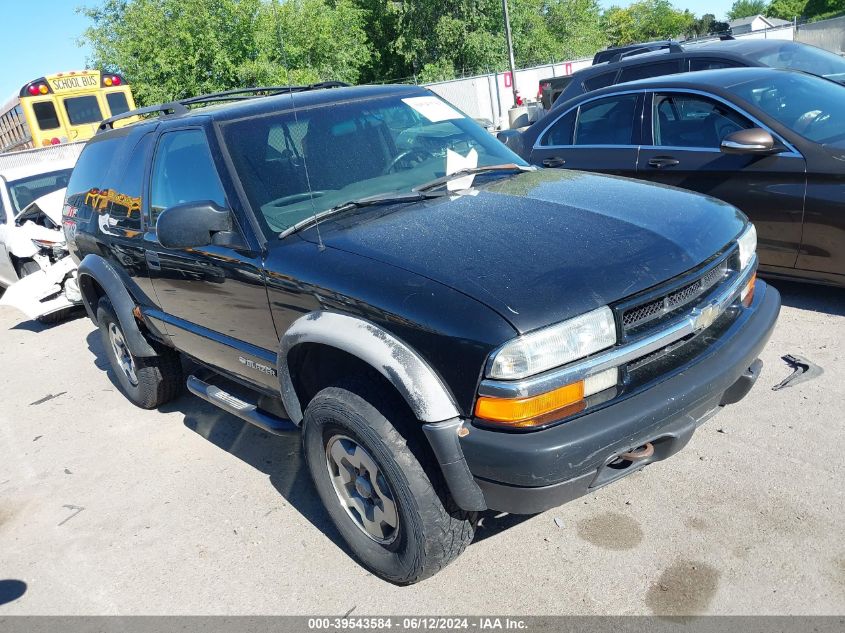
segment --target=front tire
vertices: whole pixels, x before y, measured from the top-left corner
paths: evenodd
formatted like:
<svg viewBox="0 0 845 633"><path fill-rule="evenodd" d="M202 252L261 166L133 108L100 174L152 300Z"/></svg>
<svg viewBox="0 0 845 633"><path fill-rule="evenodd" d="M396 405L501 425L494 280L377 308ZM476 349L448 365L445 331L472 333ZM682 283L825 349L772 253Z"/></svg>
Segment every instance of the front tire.
<svg viewBox="0 0 845 633"><path fill-rule="evenodd" d="M149 342L159 354L153 357L136 357L127 346L124 333L111 303L107 297L102 297L98 303L97 318L106 354L124 395L137 406L146 409L153 409L175 398L181 391L184 382L179 355L173 350L154 342Z"/></svg>
<svg viewBox="0 0 845 633"><path fill-rule="evenodd" d="M451 499L441 473L418 428L419 424L392 395L360 383L346 383L321 390L307 406L303 421L303 442L306 461L322 501L339 532L363 566L386 581L403 585L415 583L433 575L460 555L474 537L475 514L462 511Z"/></svg>

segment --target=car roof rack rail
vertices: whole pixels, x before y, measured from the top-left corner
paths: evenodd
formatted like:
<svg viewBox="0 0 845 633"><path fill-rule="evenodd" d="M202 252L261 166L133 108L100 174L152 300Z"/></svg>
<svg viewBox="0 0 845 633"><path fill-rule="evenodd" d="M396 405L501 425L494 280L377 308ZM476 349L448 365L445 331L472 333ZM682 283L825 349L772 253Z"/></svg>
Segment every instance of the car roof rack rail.
<svg viewBox="0 0 845 633"><path fill-rule="evenodd" d="M224 101L233 101L244 100L264 96L270 96L288 93L301 92L313 90L346 87L350 84L338 81L326 81L307 85L266 86L242 89L234 89L178 100L180 104L187 106Z"/></svg>
<svg viewBox="0 0 845 633"><path fill-rule="evenodd" d="M661 50L668 49L669 53L679 53L684 51L683 47L677 42L673 40L669 40L665 42L653 43L645 44L639 47L622 51L609 60L609 64L621 61L626 58L650 52Z"/></svg>
<svg viewBox="0 0 845 633"><path fill-rule="evenodd" d="M144 107L113 116L101 122L97 129L97 133L112 129L117 121L138 115L155 114L162 116L180 115L189 112L189 106L219 102L245 100L260 97L322 89L349 87L348 83L337 81L325 81L307 85L291 86L269 86L230 90L207 94L156 105Z"/></svg>
<svg viewBox="0 0 845 633"><path fill-rule="evenodd" d="M170 102L167 103L148 106L125 112L121 114L115 115L102 121L97 128L97 133L112 129L117 121L134 116L148 114L157 114L161 116L186 113L189 109L179 102Z"/></svg>

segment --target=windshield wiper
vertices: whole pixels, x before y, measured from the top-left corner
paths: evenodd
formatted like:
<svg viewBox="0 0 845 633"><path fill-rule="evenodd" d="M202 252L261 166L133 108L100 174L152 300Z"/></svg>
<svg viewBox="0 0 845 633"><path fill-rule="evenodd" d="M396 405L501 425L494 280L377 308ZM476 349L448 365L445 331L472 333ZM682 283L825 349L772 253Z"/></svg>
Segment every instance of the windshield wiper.
<svg viewBox="0 0 845 633"><path fill-rule="evenodd" d="M380 194L345 202L313 215L287 228L278 235L280 239L316 224L327 217L335 215L351 210L370 206L396 204L411 203L444 196L445 194L438 194L418 191L408 194Z"/></svg>
<svg viewBox="0 0 845 633"><path fill-rule="evenodd" d="M528 172L537 170L536 167L511 163L481 166L461 169L413 188L414 192L426 192L440 187L455 179L467 176L493 172L516 171Z"/></svg>

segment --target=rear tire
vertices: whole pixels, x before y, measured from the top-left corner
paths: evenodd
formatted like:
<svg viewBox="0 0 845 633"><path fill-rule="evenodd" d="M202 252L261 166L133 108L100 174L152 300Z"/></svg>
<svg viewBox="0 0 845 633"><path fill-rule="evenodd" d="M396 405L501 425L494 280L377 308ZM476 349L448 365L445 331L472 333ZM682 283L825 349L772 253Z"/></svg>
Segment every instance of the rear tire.
<svg viewBox="0 0 845 633"><path fill-rule="evenodd" d="M125 335L111 303L107 297L102 297L98 303L97 318L105 351L122 391L131 402L142 408L153 409L175 398L181 392L184 382L179 354L173 350L153 341L148 341L159 354L153 357L135 357L125 344Z"/></svg>
<svg viewBox="0 0 845 633"><path fill-rule="evenodd" d="M439 468L427 446L416 421L393 396L367 384L349 382L323 389L308 403L303 420L303 443L306 460L319 495L337 529L362 565L381 578L399 585L412 584L434 575L462 553L474 536L476 514L462 511L451 498Z"/></svg>

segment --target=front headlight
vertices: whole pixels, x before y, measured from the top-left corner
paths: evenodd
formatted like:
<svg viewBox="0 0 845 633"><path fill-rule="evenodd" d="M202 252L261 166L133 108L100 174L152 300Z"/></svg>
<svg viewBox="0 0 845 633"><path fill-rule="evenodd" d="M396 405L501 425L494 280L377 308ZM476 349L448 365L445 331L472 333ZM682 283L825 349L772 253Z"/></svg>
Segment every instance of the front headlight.
<svg viewBox="0 0 845 633"><path fill-rule="evenodd" d="M756 251L757 245L757 235L755 226L749 223L749 226L737 240L739 246L740 268L743 271L751 261Z"/></svg>
<svg viewBox="0 0 845 633"><path fill-rule="evenodd" d="M495 353L487 375L491 378L513 380L527 377L584 357L616 344L616 329L612 311L605 306L561 323L547 327L509 342Z"/></svg>

